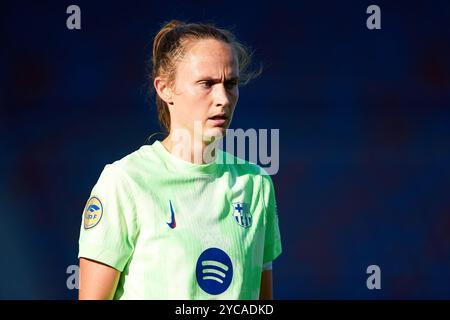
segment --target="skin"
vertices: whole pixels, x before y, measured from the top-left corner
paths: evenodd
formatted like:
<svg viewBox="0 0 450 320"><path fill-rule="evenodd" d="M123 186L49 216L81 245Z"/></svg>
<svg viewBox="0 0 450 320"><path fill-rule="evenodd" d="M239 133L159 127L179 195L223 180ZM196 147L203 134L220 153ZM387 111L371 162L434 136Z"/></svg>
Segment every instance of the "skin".
<svg viewBox="0 0 450 320"><path fill-rule="evenodd" d="M80 277L79 296L79 300L111 300L114 296L120 276L120 272L117 270L109 266L96 261L84 258L80 258Z"/></svg>
<svg viewBox="0 0 450 320"><path fill-rule="evenodd" d="M224 135L231 122L234 110L239 96L239 92L237 84L239 75L239 64L233 49L229 44L211 39L205 39L186 44L188 49L182 60L178 62L174 83L169 83L163 76L155 78L154 85L160 97L167 103L170 112L171 126L169 135L161 142L169 152L189 162L200 164L206 162L203 156L206 147L210 142L210 137L220 137ZM224 113L229 117L223 126L216 126L208 118L219 113ZM194 136L194 122L201 126L203 135ZM187 139L177 140L177 134L182 133L188 135Z"/></svg>
<svg viewBox="0 0 450 320"><path fill-rule="evenodd" d="M259 299L262 300L272 300L273 298L272 277L272 270L266 270L262 272L261 282L260 291L260 295Z"/></svg>
<svg viewBox="0 0 450 320"><path fill-rule="evenodd" d="M170 83L163 77L156 77L154 81L155 88L159 96L168 104L171 120L171 126L169 135L162 143L168 151L186 161L199 164L205 162L203 155L207 146L212 143L211 137L223 137L231 122L233 114L239 95L237 83L239 75L239 68L236 56L231 46L225 43L211 39L205 39L186 44L186 53L182 60L178 62L174 83ZM107 265L80 257L80 282L79 299L112 299L114 295L120 276L119 271ZM260 300L272 299L272 270L265 270L261 276ZM216 126L209 118L219 113L226 113L228 118L224 126ZM202 135L194 136L194 122L202 126ZM182 132L189 138L177 140L176 132Z"/></svg>

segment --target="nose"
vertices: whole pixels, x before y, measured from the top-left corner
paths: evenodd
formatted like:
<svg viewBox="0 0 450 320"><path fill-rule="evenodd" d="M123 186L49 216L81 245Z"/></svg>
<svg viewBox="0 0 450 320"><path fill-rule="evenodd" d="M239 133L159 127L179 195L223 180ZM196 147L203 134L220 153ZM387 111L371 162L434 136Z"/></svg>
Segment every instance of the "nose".
<svg viewBox="0 0 450 320"><path fill-rule="evenodd" d="M222 82L220 85L215 86L214 91L214 105L217 106L225 107L229 107L231 102L230 93L226 90L225 86Z"/></svg>

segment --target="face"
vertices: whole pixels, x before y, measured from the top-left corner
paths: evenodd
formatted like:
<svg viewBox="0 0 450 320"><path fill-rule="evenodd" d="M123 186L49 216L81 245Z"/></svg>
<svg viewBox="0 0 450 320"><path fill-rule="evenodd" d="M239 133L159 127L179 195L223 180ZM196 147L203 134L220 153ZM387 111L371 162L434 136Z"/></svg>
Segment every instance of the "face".
<svg viewBox="0 0 450 320"><path fill-rule="evenodd" d="M186 129L194 136L194 123L201 124L204 141L208 141L210 137L219 135L223 136L231 122L235 106L239 97L238 87L239 65L234 51L230 45L223 42L211 39L206 39L187 44L185 56L177 65L175 80L172 87L171 104L169 105L171 117L171 132L179 128Z"/></svg>

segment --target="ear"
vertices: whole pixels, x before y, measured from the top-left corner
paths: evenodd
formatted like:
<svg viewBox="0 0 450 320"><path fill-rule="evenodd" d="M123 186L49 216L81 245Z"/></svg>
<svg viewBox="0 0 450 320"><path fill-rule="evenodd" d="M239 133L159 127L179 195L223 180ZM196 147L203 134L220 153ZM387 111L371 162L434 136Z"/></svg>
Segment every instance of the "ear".
<svg viewBox="0 0 450 320"><path fill-rule="evenodd" d="M154 86L156 91L160 98L168 104L173 104L172 97L173 93L172 90L166 80L161 77L156 77L154 80Z"/></svg>

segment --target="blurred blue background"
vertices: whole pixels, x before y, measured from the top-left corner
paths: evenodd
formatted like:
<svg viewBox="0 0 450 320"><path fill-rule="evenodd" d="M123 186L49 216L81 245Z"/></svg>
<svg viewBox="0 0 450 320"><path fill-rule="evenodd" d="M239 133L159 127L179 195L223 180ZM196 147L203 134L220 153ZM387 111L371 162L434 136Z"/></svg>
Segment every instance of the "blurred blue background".
<svg viewBox="0 0 450 320"><path fill-rule="evenodd" d="M0 293L2 299L74 299L78 292L66 287L68 265L77 265L78 239L83 207L103 167L140 147L151 133L159 131L153 96L147 96L147 67L153 37L163 22L174 18L195 22L212 22L234 31L238 38L255 49L255 60L265 65L263 75L240 90L240 98L231 128L280 128L280 170L273 178L276 189L284 252L274 264L274 290L276 299L450 299L450 1L336 1L310 0L288 2L200 1L24 1L3 3L1 8L0 111L1 170L0 199L0 242L2 246ZM82 29L74 32L66 28L66 8L72 4L80 5ZM373 3L381 7L381 30L368 30L366 8ZM366 268L373 263L381 267L381 290L368 290Z"/></svg>

